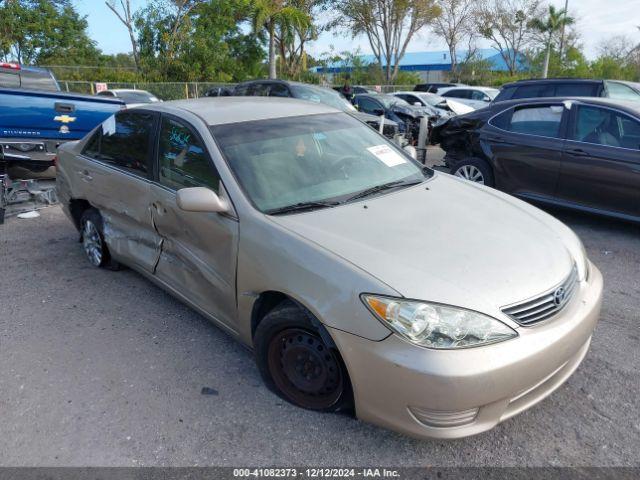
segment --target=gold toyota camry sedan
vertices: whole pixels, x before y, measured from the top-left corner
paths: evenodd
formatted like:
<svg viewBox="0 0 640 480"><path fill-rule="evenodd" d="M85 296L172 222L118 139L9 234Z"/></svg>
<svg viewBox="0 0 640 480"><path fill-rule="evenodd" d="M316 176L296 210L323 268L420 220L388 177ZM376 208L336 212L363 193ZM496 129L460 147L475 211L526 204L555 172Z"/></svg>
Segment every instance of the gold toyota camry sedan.
<svg viewBox="0 0 640 480"><path fill-rule="evenodd" d="M303 408L324 411L350 410L360 419L418 437L456 438L483 432L535 404L560 387L585 358L600 311L603 282L600 272L587 258L581 242L569 228L542 211L503 193L425 168L404 151L349 114L316 103L287 99L244 97L222 97L154 104L117 113L80 141L65 143L59 150L58 194L66 213L78 230L89 262L98 267L128 265L252 348L265 385L287 400Z"/></svg>

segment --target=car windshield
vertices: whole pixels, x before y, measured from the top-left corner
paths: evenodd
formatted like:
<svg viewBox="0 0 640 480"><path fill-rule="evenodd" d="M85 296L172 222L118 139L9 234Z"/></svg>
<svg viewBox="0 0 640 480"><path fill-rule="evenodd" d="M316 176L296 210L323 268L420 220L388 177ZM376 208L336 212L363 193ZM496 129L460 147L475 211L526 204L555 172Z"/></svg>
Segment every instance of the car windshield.
<svg viewBox="0 0 640 480"><path fill-rule="evenodd" d="M124 101L125 104L146 103L150 103L159 102L158 98L147 92L141 91L121 91L116 93L117 97Z"/></svg>
<svg viewBox="0 0 640 480"><path fill-rule="evenodd" d="M435 94L422 94L418 96L426 103L431 106L436 106L443 103L445 100L445 98Z"/></svg>
<svg viewBox="0 0 640 480"><path fill-rule="evenodd" d="M327 114L290 117L213 126L211 130L223 154L241 186L256 207L262 212L271 213L284 207L303 205L313 202L330 202L334 204L351 201L372 188L381 191L387 187L400 188L406 185L418 183L433 173L410 158L400 149L363 123L344 113Z"/></svg>
<svg viewBox="0 0 640 480"><path fill-rule="evenodd" d="M306 85L291 84L291 89L294 97L300 99L314 102L315 103L321 103L346 112L352 112L356 110L353 105L336 91L328 89Z"/></svg>
<svg viewBox="0 0 640 480"><path fill-rule="evenodd" d="M409 103L402 99L391 95L377 95L375 98L380 101L384 105L386 109L392 108L395 105L399 105L405 107L412 107Z"/></svg>

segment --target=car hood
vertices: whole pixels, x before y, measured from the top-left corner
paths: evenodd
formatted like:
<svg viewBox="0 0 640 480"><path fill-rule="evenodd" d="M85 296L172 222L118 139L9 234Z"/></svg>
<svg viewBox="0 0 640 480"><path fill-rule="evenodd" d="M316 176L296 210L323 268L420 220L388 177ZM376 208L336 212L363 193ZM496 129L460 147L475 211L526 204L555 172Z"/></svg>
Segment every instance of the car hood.
<svg viewBox="0 0 640 480"><path fill-rule="evenodd" d="M451 111L457 115L461 115L472 112L476 109L469 105L449 99L444 100L448 106L451 110Z"/></svg>
<svg viewBox="0 0 640 480"><path fill-rule="evenodd" d="M379 123L380 117L362 112L354 111L356 112L346 112L349 114L362 121L366 123L373 122ZM398 125L395 121L385 118L384 124L391 125L397 126Z"/></svg>
<svg viewBox="0 0 640 480"><path fill-rule="evenodd" d="M397 114L408 116L414 118L418 118L422 116L428 115L428 112L422 107L412 106L408 106L396 104L390 109Z"/></svg>
<svg viewBox="0 0 640 480"><path fill-rule="evenodd" d="M354 203L323 210L270 218L282 226L353 264L386 284L404 297L460 306L492 315L499 315L501 307L530 298L546 291L563 281L570 272L574 261L559 230L544 214L518 200L488 188L478 186L441 174L436 174L431 180L423 184Z"/></svg>

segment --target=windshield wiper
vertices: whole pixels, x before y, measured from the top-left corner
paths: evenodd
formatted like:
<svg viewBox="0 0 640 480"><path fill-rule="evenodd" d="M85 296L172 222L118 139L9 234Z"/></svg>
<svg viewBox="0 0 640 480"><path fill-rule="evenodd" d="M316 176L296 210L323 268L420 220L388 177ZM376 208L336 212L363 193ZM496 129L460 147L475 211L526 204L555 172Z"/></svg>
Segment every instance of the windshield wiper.
<svg viewBox="0 0 640 480"><path fill-rule="evenodd" d="M307 210L311 210L315 209L326 208L336 206L340 204L340 202L330 201L313 201L309 202L302 202L295 204L276 208L265 211L266 214L271 215L276 215Z"/></svg>
<svg viewBox="0 0 640 480"><path fill-rule="evenodd" d="M422 183L423 180L410 181L408 182L400 180L389 182L366 189L348 198L346 202L364 198L380 192L400 187L403 187L415 185Z"/></svg>

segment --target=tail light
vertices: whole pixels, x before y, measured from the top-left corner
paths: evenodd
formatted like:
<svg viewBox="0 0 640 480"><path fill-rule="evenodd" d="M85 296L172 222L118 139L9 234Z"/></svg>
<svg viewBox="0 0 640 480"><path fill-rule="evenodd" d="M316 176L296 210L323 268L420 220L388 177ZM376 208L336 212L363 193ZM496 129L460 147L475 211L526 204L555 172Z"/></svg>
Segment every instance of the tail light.
<svg viewBox="0 0 640 480"><path fill-rule="evenodd" d="M53 166L57 168L58 166L58 157L56 154L53 158Z"/></svg>
<svg viewBox="0 0 640 480"><path fill-rule="evenodd" d="M13 70L21 70L21 66L19 64L15 63L0 62L0 68L5 68Z"/></svg>

